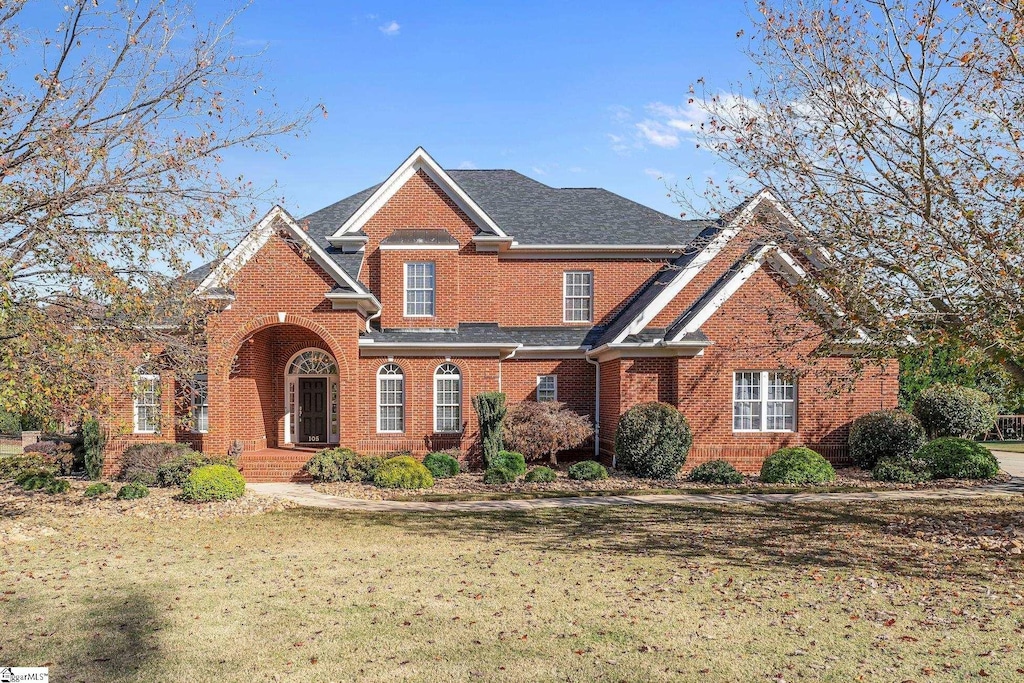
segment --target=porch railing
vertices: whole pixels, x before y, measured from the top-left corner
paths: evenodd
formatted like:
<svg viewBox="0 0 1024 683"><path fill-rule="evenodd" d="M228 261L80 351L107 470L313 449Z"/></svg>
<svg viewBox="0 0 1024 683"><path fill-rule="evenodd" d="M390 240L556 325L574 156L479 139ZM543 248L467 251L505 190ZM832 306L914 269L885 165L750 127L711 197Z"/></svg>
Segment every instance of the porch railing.
<svg viewBox="0 0 1024 683"><path fill-rule="evenodd" d="M984 436L983 440L990 441L1024 441L1024 415L1001 415L997 417L994 427Z"/></svg>

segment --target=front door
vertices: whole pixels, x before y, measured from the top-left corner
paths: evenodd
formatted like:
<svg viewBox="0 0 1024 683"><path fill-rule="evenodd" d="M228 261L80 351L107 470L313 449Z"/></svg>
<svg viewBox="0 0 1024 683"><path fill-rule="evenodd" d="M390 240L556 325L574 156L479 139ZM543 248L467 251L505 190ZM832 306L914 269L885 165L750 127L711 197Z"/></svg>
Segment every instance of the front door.
<svg viewBox="0 0 1024 683"><path fill-rule="evenodd" d="M309 443L327 443L327 380L323 378L299 378L299 390L300 398L299 441Z"/></svg>

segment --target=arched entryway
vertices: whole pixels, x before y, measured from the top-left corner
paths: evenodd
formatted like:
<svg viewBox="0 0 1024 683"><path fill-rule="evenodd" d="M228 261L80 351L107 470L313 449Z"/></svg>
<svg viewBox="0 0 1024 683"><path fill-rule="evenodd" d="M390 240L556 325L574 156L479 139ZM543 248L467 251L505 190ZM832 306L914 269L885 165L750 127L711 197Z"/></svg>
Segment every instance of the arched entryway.
<svg viewBox="0 0 1024 683"><path fill-rule="evenodd" d="M317 445L326 443L335 444L339 442L339 383L337 363L331 354L321 348L306 348L294 354L285 365L284 380L284 443Z"/></svg>

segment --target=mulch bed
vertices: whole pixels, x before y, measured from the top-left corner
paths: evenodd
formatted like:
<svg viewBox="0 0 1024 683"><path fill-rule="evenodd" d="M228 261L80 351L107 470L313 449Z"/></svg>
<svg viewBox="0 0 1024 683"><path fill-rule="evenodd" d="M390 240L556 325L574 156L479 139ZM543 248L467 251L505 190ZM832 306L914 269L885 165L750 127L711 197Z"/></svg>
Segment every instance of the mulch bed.
<svg viewBox="0 0 1024 683"><path fill-rule="evenodd" d="M117 500L114 496L121 484L112 484L113 491L98 498L86 498L82 494L91 481L67 478L72 488L66 493L53 495L38 491L25 491L11 482L0 482L0 543L24 541L54 533L52 529L39 524L40 520L48 518L103 517L128 517L151 520L178 520L194 518L219 518L257 515L298 506L290 501L248 492L237 500L202 503L191 503L179 499L180 489L150 487L149 497L133 500Z"/></svg>
<svg viewBox="0 0 1024 683"><path fill-rule="evenodd" d="M596 481L576 481L569 479L565 471L559 471L555 483L528 483L521 480L509 484L497 485L483 484L483 472L462 473L452 478L435 480L434 488L418 490L383 489L367 484L349 482L313 483L314 489L322 493L341 497L374 500L392 500L426 496L450 496L492 494L578 493L635 492L673 490L719 492L736 490L791 491L802 487L786 484L769 484L761 482L754 476L745 476L743 483L732 486L711 485L687 481L683 478L660 480L643 479L612 470L608 479ZM843 489L890 490L938 489L982 486L1011 479L1004 472L992 480L939 480L917 485L879 482L872 479L870 472L854 468L837 469L836 481L820 487L807 487L807 491Z"/></svg>
<svg viewBox="0 0 1024 683"><path fill-rule="evenodd" d="M1024 554L1024 513L1008 513L965 515L948 518L939 518L930 516L916 517L905 517L883 528L885 532L903 537L917 539L961 550L984 550L1018 556Z"/></svg>

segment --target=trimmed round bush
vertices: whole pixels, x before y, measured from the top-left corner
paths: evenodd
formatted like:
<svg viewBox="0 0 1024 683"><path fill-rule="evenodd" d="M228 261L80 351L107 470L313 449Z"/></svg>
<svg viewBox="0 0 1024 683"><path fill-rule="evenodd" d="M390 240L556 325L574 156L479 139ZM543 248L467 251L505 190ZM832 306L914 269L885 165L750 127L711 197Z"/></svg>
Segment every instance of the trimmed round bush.
<svg viewBox="0 0 1024 683"><path fill-rule="evenodd" d="M235 468L225 465L206 465L195 469L191 472L182 487L182 496L186 501L201 502L219 500L232 500L241 497L245 490L245 482L243 477Z"/></svg>
<svg viewBox="0 0 1024 683"><path fill-rule="evenodd" d="M915 457L922 461L936 479L952 478L961 479L982 479L994 477L999 473L999 463L987 448L975 442L965 439L953 437L943 437L930 442L919 450Z"/></svg>
<svg viewBox="0 0 1024 683"><path fill-rule="evenodd" d="M912 457L907 458L882 458L877 462L872 470L872 478L877 481L914 484L932 480L932 475L922 460Z"/></svg>
<svg viewBox="0 0 1024 683"><path fill-rule="evenodd" d="M921 393L914 405L914 412L931 438L951 437L972 438L988 431L993 425L998 413L998 407L984 391L950 384L935 384Z"/></svg>
<svg viewBox="0 0 1024 683"><path fill-rule="evenodd" d="M763 463L759 480L768 483L805 484L827 483L834 480L836 475L833 467L818 452L806 447L799 446L780 449L768 457Z"/></svg>
<svg viewBox="0 0 1024 683"><path fill-rule="evenodd" d="M505 467L497 467L493 466L484 471L483 482L489 485L500 485L514 482L518 476L515 472Z"/></svg>
<svg viewBox="0 0 1024 683"><path fill-rule="evenodd" d="M116 498L122 500L131 500L144 498L149 496L149 488L143 484L136 482L132 482L122 486L116 495Z"/></svg>
<svg viewBox="0 0 1024 683"><path fill-rule="evenodd" d="M706 462L694 468L687 477L689 481L702 483L731 485L743 483L743 476L731 463L720 459Z"/></svg>
<svg viewBox="0 0 1024 683"><path fill-rule="evenodd" d="M618 466L640 477L662 479L675 477L684 464L692 444L692 434L686 418L673 406L656 402L648 402L633 406L620 417L615 437L615 447Z"/></svg>
<svg viewBox="0 0 1024 683"><path fill-rule="evenodd" d="M531 483L548 483L556 481L557 476L554 470L546 466L539 466L533 468L526 474L525 481Z"/></svg>
<svg viewBox="0 0 1024 683"><path fill-rule="evenodd" d="M525 458L523 454L517 452L507 451L499 451L492 459L489 468L497 467L506 469L513 473L516 477L526 474L527 468Z"/></svg>
<svg viewBox="0 0 1024 683"><path fill-rule="evenodd" d="M572 464L568 470L568 477L573 480L584 481L602 480L608 478L608 473L605 467L596 461L590 460L586 460Z"/></svg>
<svg viewBox="0 0 1024 683"><path fill-rule="evenodd" d="M83 497L93 498L101 496L111 492L112 490L111 486L105 482L97 482L88 486L83 493Z"/></svg>
<svg viewBox="0 0 1024 683"><path fill-rule="evenodd" d="M68 481L61 479L52 479L43 486L43 491L49 494L60 494L68 492L71 487Z"/></svg>
<svg viewBox="0 0 1024 683"><path fill-rule="evenodd" d="M434 483L433 477L428 469L420 462L410 456L400 456L386 459L377 471L373 480L375 485L382 488L420 489L433 487Z"/></svg>
<svg viewBox="0 0 1024 683"><path fill-rule="evenodd" d="M435 479L440 479L453 477L459 474L460 470L460 466L458 460L447 453L441 452L432 452L425 457L423 464L430 472Z"/></svg>
<svg viewBox="0 0 1024 683"><path fill-rule="evenodd" d="M906 411L898 410L880 410L863 415L854 421L851 427L849 437L849 453L856 465L863 469L872 469L880 459L899 459L911 456L923 446L926 440L924 429L919 419Z"/></svg>

